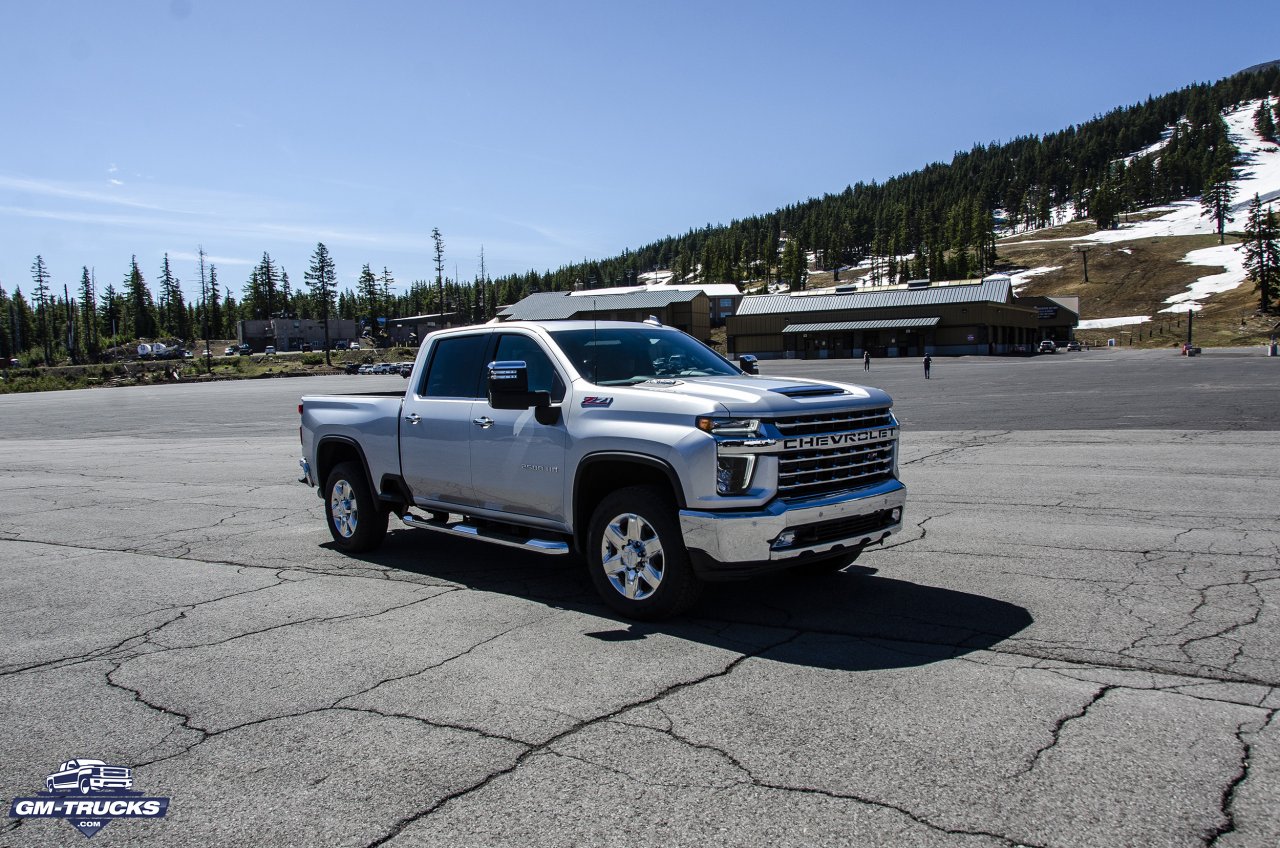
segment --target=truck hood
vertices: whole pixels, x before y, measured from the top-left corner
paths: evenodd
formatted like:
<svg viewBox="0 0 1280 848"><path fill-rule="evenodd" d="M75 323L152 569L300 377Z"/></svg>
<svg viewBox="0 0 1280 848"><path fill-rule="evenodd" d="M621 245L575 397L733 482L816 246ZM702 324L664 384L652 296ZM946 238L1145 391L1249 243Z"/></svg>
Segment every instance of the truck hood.
<svg viewBox="0 0 1280 848"><path fill-rule="evenodd" d="M728 413L754 416L785 415L830 409L891 407L892 401L887 392L874 388L850 384L802 379L785 379L745 375L741 377L696 377L654 380L634 385L630 389L698 398L721 405Z"/></svg>

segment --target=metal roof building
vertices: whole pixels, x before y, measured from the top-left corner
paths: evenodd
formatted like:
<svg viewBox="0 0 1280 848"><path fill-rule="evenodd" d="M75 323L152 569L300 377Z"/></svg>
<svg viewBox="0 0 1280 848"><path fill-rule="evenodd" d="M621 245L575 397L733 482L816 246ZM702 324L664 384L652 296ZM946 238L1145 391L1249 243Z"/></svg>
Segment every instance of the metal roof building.
<svg viewBox="0 0 1280 848"><path fill-rule="evenodd" d="M666 325L675 327L704 341L710 338L710 314L707 295L702 290L653 287L646 290L626 293L593 295L589 292L556 292L533 294L512 305L501 308L498 313L499 320L559 320L595 318L602 320L643 321L652 314Z"/></svg>
<svg viewBox="0 0 1280 848"><path fill-rule="evenodd" d="M807 295L802 293L744 296L735 315L727 320L728 349L731 355L750 353L763 358L856 358L869 351L873 357L1015 353L1030 352L1042 338L1066 341L1079 316L1063 301L1056 301L1056 308L1046 308L1039 298L1022 303L1013 294L1008 276L996 275L981 281L867 289L845 293Z"/></svg>

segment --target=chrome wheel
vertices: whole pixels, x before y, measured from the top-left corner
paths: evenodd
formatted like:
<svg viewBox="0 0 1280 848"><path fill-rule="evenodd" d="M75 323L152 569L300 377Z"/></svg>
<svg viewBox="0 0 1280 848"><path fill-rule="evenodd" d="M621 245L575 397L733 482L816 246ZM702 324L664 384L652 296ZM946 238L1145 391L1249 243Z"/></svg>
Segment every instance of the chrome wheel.
<svg viewBox="0 0 1280 848"><path fill-rule="evenodd" d="M641 516L633 513L625 513L615 517L606 525L601 541L601 565L611 586L626 599L643 600L653 595L658 589L663 579L665 564L662 542L655 528Z"/></svg>
<svg viewBox="0 0 1280 848"><path fill-rule="evenodd" d="M357 530L358 512L356 494L353 488L347 480L343 479L336 482L331 491L330 502L330 510L333 526L336 532L344 538L349 539L353 537Z"/></svg>

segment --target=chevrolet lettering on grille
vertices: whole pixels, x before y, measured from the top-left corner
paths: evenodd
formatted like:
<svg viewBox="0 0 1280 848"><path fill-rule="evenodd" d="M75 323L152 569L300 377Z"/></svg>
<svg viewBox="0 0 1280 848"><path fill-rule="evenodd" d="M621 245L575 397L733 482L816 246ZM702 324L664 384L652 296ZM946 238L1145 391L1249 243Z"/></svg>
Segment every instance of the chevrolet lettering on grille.
<svg viewBox="0 0 1280 848"><path fill-rule="evenodd" d="M796 437L784 439L782 444L784 450L824 448L891 440L897 438L897 428L883 428L879 429L843 433Z"/></svg>

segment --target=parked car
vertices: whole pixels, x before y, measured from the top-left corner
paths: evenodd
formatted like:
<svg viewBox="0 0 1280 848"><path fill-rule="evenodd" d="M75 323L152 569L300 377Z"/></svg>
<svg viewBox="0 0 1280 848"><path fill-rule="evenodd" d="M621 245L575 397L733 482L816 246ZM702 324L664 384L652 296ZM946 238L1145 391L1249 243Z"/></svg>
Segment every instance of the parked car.
<svg viewBox="0 0 1280 848"><path fill-rule="evenodd" d="M361 366L357 363L349 362L344 365L344 372L347 374L358 374Z"/></svg>
<svg viewBox="0 0 1280 848"><path fill-rule="evenodd" d="M1056 353L1057 345L1052 339L1046 339L1041 341L1038 350L1039 353Z"/></svg>
<svg viewBox="0 0 1280 848"><path fill-rule="evenodd" d="M348 346L350 350L360 350L361 348L359 342L352 341Z"/></svg>
<svg viewBox="0 0 1280 848"><path fill-rule="evenodd" d="M301 345L301 352L313 352L313 346L310 342L306 342Z"/></svg>
<svg viewBox="0 0 1280 848"><path fill-rule="evenodd" d="M265 355L271 356L276 354L276 347L269 345L265 347L264 352Z"/></svg>
<svg viewBox="0 0 1280 848"><path fill-rule="evenodd" d="M1072 340L1067 343L1066 349L1070 352L1075 351L1081 351L1082 347L1080 342L1076 340Z"/></svg>
<svg viewBox="0 0 1280 848"><path fill-rule="evenodd" d="M225 347L223 355L227 356L231 356L236 354L238 349L235 345Z"/></svg>
<svg viewBox="0 0 1280 848"><path fill-rule="evenodd" d="M336 341L333 345L333 350L344 350L348 349L348 344L345 340Z"/></svg>
<svg viewBox="0 0 1280 848"><path fill-rule="evenodd" d="M237 349L237 353L241 356L248 356L252 353L250 346L247 344L241 344Z"/></svg>

